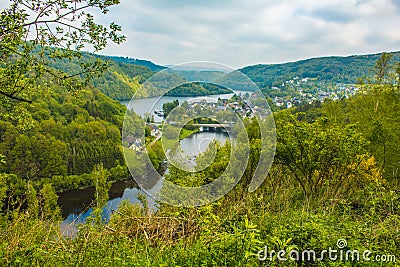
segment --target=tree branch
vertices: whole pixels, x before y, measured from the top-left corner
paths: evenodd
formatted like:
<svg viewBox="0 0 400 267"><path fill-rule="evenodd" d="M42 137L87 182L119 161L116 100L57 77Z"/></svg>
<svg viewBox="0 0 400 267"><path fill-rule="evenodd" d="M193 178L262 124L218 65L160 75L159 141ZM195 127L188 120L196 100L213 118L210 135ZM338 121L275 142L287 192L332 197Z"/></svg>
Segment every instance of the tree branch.
<svg viewBox="0 0 400 267"><path fill-rule="evenodd" d="M46 10L54 4L54 2L50 2L48 5L41 9L39 13L36 17L35 22L37 22L44 12Z"/></svg>
<svg viewBox="0 0 400 267"><path fill-rule="evenodd" d="M9 94L0 90L0 95L6 96L7 97L11 99L19 101L24 102L31 104L32 102L32 100L30 100L18 97L19 96L14 96L13 94Z"/></svg>
<svg viewBox="0 0 400 267"><path fill-rule="evenodd" d="M31 25L47 23L59 23L61 19L62 19L69 15L84 9L86 9L93 6L94 5L87 5L70 11L55 18L56 19L42 20L40 21L38 20L39 16L33 21L23 24L22 27L26 27Z"/></svg>

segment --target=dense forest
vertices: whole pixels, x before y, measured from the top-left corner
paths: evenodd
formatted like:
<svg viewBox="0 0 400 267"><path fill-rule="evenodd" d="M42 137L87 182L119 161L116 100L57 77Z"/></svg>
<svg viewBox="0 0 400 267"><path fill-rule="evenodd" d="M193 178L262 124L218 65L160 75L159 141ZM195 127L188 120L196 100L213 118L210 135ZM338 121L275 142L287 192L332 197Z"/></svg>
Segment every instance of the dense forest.
<svg viewBox="0 0 400 267"><path fill-rule="evenodd" d="M121 171L114 179L127 178L121 145L121 130L126 108L115 101L108 98L96 89L87 88L75 96L52 85L46 95L36 94L32 98L34 105L20 103L17 108L23 117L7 116L6 111L2 106L2 114L0 122L0 150L5 157L8 164L0 166L0 172L15 174L13 185L23 186L25 181L31 181L35 183L52 183L58 190L75 188L94 185L89 175L97 164L102 163L105 169ZM132 120L139 124L136 128L140 129L140 118L132 114Z"/></svg>
<svg viewBox="0 0 400 267"><path fill-rule="evenodd" d="M211 165L197 172L186 172L172 165L165 177L169 182L195 188L216 181L230 164L232 157L245 166L242 178L230 192L213 203L196 207L173 206L158 202L158 210L151 213L146 195L138 194L139 205L123 201L106 222L103 217L111 180L127 178L127 170L123 152L139 155L133 150L121 146L121 136L138 136L142 131L151 141L155 138L141 118L101 92L107 88L106 79L120 79L121 92L115 87L109 92L114 98L130 96L138 85L153 73L148 67L137 65L134 59L122 59L106 64L92 55L79 53L82 48L92 45L95 51L103 49L109 41L119 44L125 39L119 33L120 27L112 22L109 26L94 23L92 16L85 13L88 6L104 13L118 1L39 1L21 7L22 1L13 1L11 6L0 13L0 232L0 266L384 266L399 266L400 222L400 64L397 53L373 56L375 62L356 61L359 69L373 69L368 73L348 74L334 58L315 59L301 63L319 62L309 75L334 79L332 74L341 71L352 82L359 75L358 93L349 97L310 103L270 113L266 119L270 122L274 119L276 127L263 136L264 124L253 118L244 118L242 129L232 128L233 135L238 136L237 142L214 143L196 158L200 168L212 157ZM91 206L92 212L87 221L79 225L75 235L67 236L60 232L61 214L56 190L95 185L95 199ZM276 145L273 162L264 182L255 192L249 192L249 186L263 155L262 144ZM157 141L139 154L158 164L164 155L161 143ZM181 130L172 125L171 132L186 137L197 129ZM143 97L156 94L156 87L139 92ZM182 191L169 197L180 195L189 203L193 197ZM48 20L49 10L56 13L55 19ZM162 187L159 194L168 196L169 191ZM185 82L184 77L177 75L170 78ZM248 147L241 146L241 139L248 139ZM263 85L271 84L263 78L257 81ZM243 161L244 151L248 151L248 161ZM162 78L157 86L166 86ZM47 23L58 31L56 36ZM195 84L187 88L202 89ZM126 161L139 159L129 156ZM37 16L31 18L27 11ZM233 179L232 172L226 178Z"/></svg>
<svg viewBox="0 0 400 267"><path fill-rule="evenodd" d="M308 59L294 62L279 64L273 64L267 65L263 64L245 67L240 70L256 83L261 88L276 86L296 77L305 78L318 78L319 81L323 81L328 84L342 83L347 84L358 84L360 79L373 76L373 67L382 54L364 55L357 55L345 57L328 57ZM393 60L397 62L400 61L400 52L388 53L393 56Z"/></svg>
<svg viewBox="0 0 400 267"><path fill-rule="evenodd" d="M184 208L162 205L156 214L148 214L146 198L141 198L142 205L123 203L106 225L101 219L101 209L81 228L74 240L60 236L54 195L48 184L35 190L29 183L21 186L29 189L26 199L28 206L26 211L5 210L2 221L4 227L1 260L4 265L30 264L54 266L67 265L76 265L193 266L197 265L214 266L259 266L265 264L272 266L281 266L274 255L271 260L265 261L258 259L268 245L268 251L314 249L319 252L330 247L337 250L337 240L345 238L346 246L344 252L348 250L371 251L369 255L370 262L358 262L365 266L380 266L381 262L372 262L382 256L393 261L386 264L394 266L400 240L398 229L400 206L399 162L400 90L398 80L396 84L375 83L363 85L362 92L351 98L283 110L275 113L277 144L274 163L262 187L252 194L247 191L249 180L255 170L259 156L258 151L261 143L258 122L246 118L245 124L250 143L250 159L242 179L233 191L215 203L200 208ZM90 122L94 109L76 112L76 117L69 117L49 104L48 112L31 108L32 119L41 117L42 124L36 122L32 136L26 134L18 139L39 139L52 130L41 131L46 124L65 131L59 132L60 140L48 135L46 150L53 145L59 146L52 159L68 154L68 143L64 146L61 140L68 141L68 130L79 117L81 121L80 127L101 121ZM186 173L172 166L166 178L177 184L189 186L198 186L213 181L223 172L229 162L230 144L217 144L217 156L208 168L194 175ZM355 266L357 258L337 262L326 259L321 261L301 258L286 262L288 266ZM100 108L96 117L103 118L111 135L120 136L117 129L118 119ZM2 199L17 189L10 181L8 174L2 174ZM77 97L64 97L78 102L88 98L96 103L96 91L88 91ZM107 198L104 182L96 187L101 197L97 198L97 207ZM109 105L113 106L115 114L124 111L117 103L103 99ZM4 157L3 171L13 166L7 163L13 153ZM59 174L68 173L69 169L66 163L63 168L56 169ZM207 151L196 159L201 163L212 151ZM60 123L51 123L51 116L59 116ZM91 139L96 137L98 130L92 134L81 130ZM26 180L26 173L20 173L21 179ZM7 129L18 131L9 124ZM36 174L47 173L45 168ZM108 134L105 125L103 137ZM97 93L98 98L105 97Z"/></svg>
<svg viewBox="0 0 400 267"><path fill-rule="evenodd" d="M127 57L109 56L105 56L95 55L95 56L103 59L104 60L110 60L110 59L116 62L120 62L125 63L131 65L137 65L146 67L150 69L151 71L156 72L166 69L164 68L167 68L156 64L152 62L147 60L137 59Z"/></svg>
<svg viewBox="0 0 400 267"><path fill-rule="evenodd" d="M116 61L104 56L98 56L88 53L82 53L82 57L78 60L70 61L66 59L53 62L50 66L55 69L70 73L74 70L79 68L80 64L84 64L93 61L98 60L107 65L107 69L101 75L93 77L91 83L109 97L116 100L120 100L131 99L140 87L143 82L154 74L154 72L145 66L134 64L129 64L122 61ZM138 93L138 97L147 97L157 95L157 91L148 91L146 92Z"/></svg>
<svg viewBox="0 0 400 267"><path fill-rule="evenodd" d="M230 94L231 90L222 87L217 85L207 83L195 82L194 83L190 83L179 86L173 89L166 94L166 96L204 96L211 95L226 94Z"/></svg>
<svg viewBox="0 0 400 267"><path fill-rule="evenodd" d="M72 62L68 60L54 62L51 67L68 73L72 70L76 69L82 64L98 59L102 62L107 64L107 69L99 76L93 77L91 83L98 89L110 98L117 100L129 100L134 96L137 98L159 96L161 90L151 87L142 87L143 83L158 71L166 69L147 61L138 60L115 57L100 56L93 54L83 53L79 61ZM219 72L209 72L203 73L187 71L176 71L176 75L173 76L176 80L176 84L184 84L174 89L166 95L173 96L202 96L216 94L230 93L229 90L211 84L197 83L188 83L188 80L204 80L204 75L209 78L212 75L221 76ZM163 81L156 81L160 83ZM160 74L158 77L162 77Z"/></svg>
<svg viewBox="0 0 400 267"><path fill-rule="evenodd" d="M283 97L295 95L289 88L275 93L270 87L278 86L296 77L303 78L308 78L324 84L332 86L338 83L345 84L358 84L363 79L373 76L373 68L376 62L382 54L375 54L373 55L360 55L345 57L330 57L309 59L295 62L281 64L261 65L249 66L239 70L245 74L261 88L266 95L270 97L277 96ZM135 97L147 97L158 96L160 91L155 88L140 88L143 83L158 71L166 69L151 62L141 60L117 57L99 56L94 54L84 53L79 63L89 62L95 58L107 63L108 69L100 76L93 78L93 84L106 95L117 100L122 100L131 99L135 94ZM234 76L216 71L195 71L177 70L175 79L181 84L187 83L188 80L202 81L203 80L217 80L222 79L224 84L237 83L238 81L230 80ZM215 94L220 94L220 92L203 86L203 88L194 88L190 87L181 87L188 90L180 90L176 93L170 93L170 95L197 96ZM52 67L65 71L75 69L80 66L78 62L64 61L55 62ZM389 53L397 63L400 59L400 52Z"/></svg>

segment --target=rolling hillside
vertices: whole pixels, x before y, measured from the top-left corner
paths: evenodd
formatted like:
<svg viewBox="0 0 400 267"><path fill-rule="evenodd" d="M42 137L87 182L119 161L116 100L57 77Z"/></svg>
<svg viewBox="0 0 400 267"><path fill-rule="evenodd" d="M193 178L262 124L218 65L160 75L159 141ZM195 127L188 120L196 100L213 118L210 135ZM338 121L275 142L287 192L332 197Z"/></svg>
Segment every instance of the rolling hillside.
<svg viewBox="0 0 400 267"><path fill-rule="evenodd" d="M300 61L281 64L277 64L265 65L263 64L246 67L240 70L248 76L261 88L279 85L288 80L292 79L297 76L301 78L318 78L318 80L328 83L338 83L355 84L359 78L372 76L372 69L378 59L380 58L381 54L373 54L369 55L358 55L346 57L328 57L314 58ZM393 54L392 62L400 62L400 52L394 52Z"/></svg>
<svg viewBox="0 0 400 267"><path fill-rule="evenodd" d="M374 54L372 55L358 55L346 57L328 57L316 58L281 64L261 65L248 66L240 70L250 78L261 88L269 92L271 87L280 86L284 83L296 77L303 78L309 78L327 84L333 85L337 83L350 84L355 84L359 78L373 76L372 69L381 54ZM90 61L98 59L108 62L109 68L102 76L98 77L93 80L93 85L109 97L118 100L122 100L131 99L134 94L139 97L149 97L160 95L160 90L156 88L149 88L137 92L141 84L158 71L166 68L155 64L149 61L129 58L119 57L100 56L88 53L83 53L83 61ZM179 71L176 78L182 83L188 80L194 79L199 81L206 80L209 76L222 78L225 74L215 71L203 71L199 72L187 71ZM52 67L68 72L79 69L80 65L69 62L59 62ZM208 88L201 88L201 90L192 90L192 88L183 94L186 95L201 95L214 93ZM400 61L400 52L393 52L392 63ZM284 96L290 93L287 87L278 94ZM223 79L230 79L229 75ZM248 88L241 88L245 90Z"/></svg>

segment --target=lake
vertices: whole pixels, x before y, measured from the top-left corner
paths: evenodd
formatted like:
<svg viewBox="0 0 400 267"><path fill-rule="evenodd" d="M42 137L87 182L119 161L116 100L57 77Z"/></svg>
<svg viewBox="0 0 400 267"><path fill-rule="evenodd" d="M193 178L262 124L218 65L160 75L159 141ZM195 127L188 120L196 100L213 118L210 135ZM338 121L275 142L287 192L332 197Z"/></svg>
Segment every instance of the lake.
<svg viewBox="0 0 400 267"><path fill-rule="evenodd" d="M74 236L77 232L75 225L86 222L87 217L91 215L92 210L90 207L94 200L95 187L85 188L87 189L76 190L72 190L60 193L58 202L62 209L63 220L61 224L61 230L65 236ZM120 181L113 184L109 193L109 200L103 211L103 215L105 220L109 218L113 210L116 210L123 200L127 200L132 203L140 203L137 197L138 193L142 192L136 185L132 177L132 181ZM228 137L227 133L221 131L209 132L204 131L192 135L180 141L180 146L187 155L192 158L205 151L211 141L214 140L224 143ZM134 99L134 111L142 116L150 110L149 103L154 103L156 98L148 99ZM164 97L156 104L155 109L162 110L162 103L171 102L177 98L181 104L185 100L202 99L205 97ZM152 197L147 196L147 200L149 204L149 208L155 212L157 209L157 204ZM218 98L230 98L234 94L228 94L224 95L206 96L217 101ZM156 193L162 186L162 179L149 190ZM128 105L130 101L123 101L122 104ZM163 119L155 115L160 121ZM168 169L166 165L166 173Z"/></svg>
<svg viewBox="0 0 400 267"><path fill-rule="evenodd" d="M151 113L151 115L154 115L154 122L160 122L164 119L151 111L157 110L161 110L164 103L172 102L177 99L181 104L185 101L193 101L197 100L206 99L216 101L220 98L223 99L229 99L235 94L233 93L230 94L210 95L206 96L192 97L179 97L169 96L157 97L138 99L134 99L131 101L128 100L119 102L129 108L129 104L137 114L143 117L148 113ZM240 94L245 95L249 91L235 91L236 94ZM153 108L154 102L155 104Z"/></svg>

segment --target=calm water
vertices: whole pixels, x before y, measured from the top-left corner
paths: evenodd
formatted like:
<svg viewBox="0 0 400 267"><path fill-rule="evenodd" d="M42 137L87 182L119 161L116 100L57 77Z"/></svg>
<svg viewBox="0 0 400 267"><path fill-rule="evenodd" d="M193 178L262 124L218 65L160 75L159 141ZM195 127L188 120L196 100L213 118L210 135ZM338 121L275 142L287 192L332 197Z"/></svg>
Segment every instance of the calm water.
<svg viewBox="0 0 400 267"><path fill-rule="evenodd" d="M92 213L92 209L88 207L94 202L95 187L91 187L84 189L67 191L59 194L59 204L62 208L62 215L64 219L61 225L61 230L65 236L74 236L77 231L75 225L80 224L85 222L88 216ZM140 203L137 197L139 192L144 193L144 192L137 188L133 178L131 182L121 181L114 183L111 188L109 194L109 200L103 210L103 219L108 220L114 209L116 211L122 200L127 200L131 203ZM212 140L217 140L222 143L224 143L228 137L227 133L220 131L214 132L199 132L180 141L181 149L192 158L205 151ZM150 210L157 211L157 204L152 196L147 196ZM148 190L156 193L162 186L162 180L158 180L160 181ZM169 172L167 168L165 172Z"/></svg>
<svg viewBox="0 0 400 267"><path fill-rule="evenodd" d="M216 131L214 132L203 132L197 133L186 138L180 141L180 145L184 152L191 157L194 157L205 151L209 145L212 140L216 140L220 142L221 143L225 143L226 139L228 138L228 134L224 132L220 131Z"/></svg>
<svg viewBox="0 0 400 267"><path fill-rule="evenodd" d="M76 233L76 229L73 225L85 222L92 211L89 207L93 202L94 199L95 187L78 190L73 190L65 192L59 194L59 205L62 207L64 220L61 225L62 232L66 235L72 236ZM118 182L113 184L109 193L109 200L104 210L104 219L108 220L113 210L116 210L123 200L128 200L132 203L139 203L137 196L141 190L137 188L132 178L132 182ZM180 141L181 147L185 153L191 157L195 157L200 153L205 151L211 141L215 139L223 144L229 136L224 132L216 131L214 132L199 132ZM150 109L147 105L155 100L153 99L142 99L134 101L135 111L139 114L144 115ZM163 103L172 101L177 99L181 102L194 98L184 97L164 97L157 105L155 109L161 109ZM150 209L157 210L157 204L152 197L147 196ZM162 179L157 184L153 185L149 191L156 192L162 187ZM233 96L232 95L216 95L211 97L216 100L220 97L227 98ZM125 105L130 102L124 102Z"/></svg>
<svg viewBox="0 0 400 267"><path fill-rule="evenodd" d="M138 115L144 117L146 113L151 113L151 115L154 115L154 122L161 122L163 118L158 116L154 114L153 110L162 110L163 103L172 102L177 99L181 104L185 101L192 101L196 100L207 99L212 101L216 101L220 98L223 99L227 99L231 98L234 94L233 93L229 94L225 94L205 96L195 97L174 97L168 96L158 97L139 99L133 99L131 103L128 101L121 101L120 103L128 107L130 106ZM249 91L234 91L238 94L242 94L245 95Z"/></svg>

